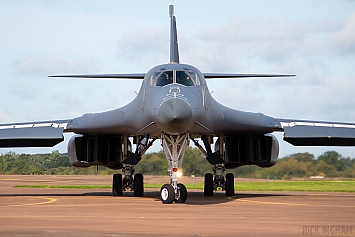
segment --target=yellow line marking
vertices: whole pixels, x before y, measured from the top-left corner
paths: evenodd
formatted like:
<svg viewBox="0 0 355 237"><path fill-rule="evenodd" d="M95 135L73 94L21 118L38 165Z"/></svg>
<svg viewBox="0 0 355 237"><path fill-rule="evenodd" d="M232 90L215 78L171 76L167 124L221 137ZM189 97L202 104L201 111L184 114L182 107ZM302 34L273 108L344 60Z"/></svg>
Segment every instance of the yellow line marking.
<svg viewBox="0 0 355 237"><path fill-rule="evenodd" d="M253 200L241 199L236 199L237 201L246 202L256 203L263 204L281 205L285 205L298 206L306 206L310 204L306 204L292 203L288 203L272 202L257 201Z"/></svg>
<svg viewBox="0 0 355 237"><path fill-rule="evenodd" d="M24 180L22 179L8 178L4 178L0 180L9 181L13 181Z"/></svg>
<svg viewBox="0 0 355 237"><path fill-rule="evenodd" d="M5 181L16 181L33 182L73 182L73 180L49 180L41 179L43 180L39 179L28 179L12 178L2 178L4 179L0 179L0 180Z"/></svg>
<svg viewBox="0 0 355 237"><path fill-rule="evenodd" d="M40 197L32 197L30 198L44 199L48 201L46 201L34 203L23 204L9 205L13 207L26 206L31 206L40 205L52 203L57 201L58 200L54 198Z"/></svg>
<svg viewBox="0 0 355 237"><path fill-rule="evenodd" d="M38 179L40 180L23 179L7 178L1 179L3 181L17 181L32 182L56 182L58 181L50 180L42 180Z"/></svg>
<svg viewBox="0 0 355 237"><path fill-rule="evenodd" d="M303 206L324 207L334 207L351 208L355 208L355 206L348 206L338 205L322 204L316 205L318 204L309 204L295 203L277 202L270 202L260 201L244 199L233 199L241 202L245 202L261 204L279 205L299 206Z"/></svg>

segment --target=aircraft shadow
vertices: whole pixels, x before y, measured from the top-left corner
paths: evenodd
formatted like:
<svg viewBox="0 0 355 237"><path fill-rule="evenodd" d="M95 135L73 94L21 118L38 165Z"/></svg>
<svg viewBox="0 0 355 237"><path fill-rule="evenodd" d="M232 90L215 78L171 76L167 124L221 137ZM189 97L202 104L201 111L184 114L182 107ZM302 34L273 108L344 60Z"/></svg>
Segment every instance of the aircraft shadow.
<svg viewBox="0 0 355 237"><path fill-rule="evenodd" d="M215 192L213 196L205 197L203 191L197 190L193 190L188 192L188 197L186 203L182 204L179 203L178 205L211 205L225 203L233 201L239 199L246 199L262 197L285 196L293 196L289 194L278 194L270 193L265 194L259 193L258 194L252 193L251 194L245 193L240 193L236 192L234 196L229 197L225 196L225 192ZM108 191L93 191L95 192L72 193L52 193L48 192L38 193L30 193L0 194L0 197L27 197L31 196L40 197L46 196L47 197L70 197L101 196L112 196L112 193ZM154 201L160 202L160 191L145 191L144 196L142 197L134 197L133 192L124 192L122 197L127 198L132 197L132 202L134 201L133 198L137 198L154 199ZM120 197L111 197L114 198L122 198Z"/></svg>
<svg viewBox="0 0 355 237"><path fill-rule="evenodd" d="M208 197L204 196L203 191L197 190L188 191L188 197L186 203L182 204L179 203L179 205L208 205L219 204L233 201L237 199L246 199L264 197L288 196L293 196L289 194L282 194L266 193L264 194L260 193L256 194L254 193L250 194L246 193L240 193L236 192L235 196L227 197L224 192L215 192L213 196ZM138 198L144 198L153 199L156 201L160 202L160 191L145 191L144 196ZM111 192L88 192L82 194L85 196L112 196ZM124 192L123 197L134 197L133 192Z"/></svg>

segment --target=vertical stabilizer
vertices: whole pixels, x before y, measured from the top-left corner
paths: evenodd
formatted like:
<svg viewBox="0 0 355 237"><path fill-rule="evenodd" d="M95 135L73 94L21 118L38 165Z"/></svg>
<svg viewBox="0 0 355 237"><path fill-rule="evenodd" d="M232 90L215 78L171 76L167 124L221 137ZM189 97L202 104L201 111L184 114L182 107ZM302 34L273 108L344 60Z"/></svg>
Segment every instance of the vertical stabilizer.
<svg viewBox="0 0 355 237"><path fill-rule="evenodd" d="M171 20L170 23L170 63L179 63L179 56L178 45L177 34L176 19L174 15L174 9L173 5L170 5L169 8L169 12Z"/></svg>

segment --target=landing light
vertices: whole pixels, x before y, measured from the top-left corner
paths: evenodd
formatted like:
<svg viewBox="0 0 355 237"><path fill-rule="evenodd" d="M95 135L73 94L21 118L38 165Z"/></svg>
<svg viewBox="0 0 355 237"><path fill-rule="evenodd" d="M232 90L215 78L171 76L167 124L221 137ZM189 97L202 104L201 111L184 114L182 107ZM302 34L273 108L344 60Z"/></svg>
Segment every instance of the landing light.
<svg viewBox="0 0 355 237"><path fill-rule="evenodd" d="M183 174L181 170L180 170L176 172L176 176L179 178L182 177Z"/></svg>

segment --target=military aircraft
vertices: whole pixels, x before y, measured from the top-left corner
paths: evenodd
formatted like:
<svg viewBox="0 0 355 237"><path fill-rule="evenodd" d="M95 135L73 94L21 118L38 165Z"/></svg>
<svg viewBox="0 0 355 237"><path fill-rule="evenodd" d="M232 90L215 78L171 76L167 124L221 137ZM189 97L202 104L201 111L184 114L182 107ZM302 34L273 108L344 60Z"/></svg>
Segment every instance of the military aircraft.
<svg viewBox="0 0 355 237"><path fill-rule="evenodd" d="M142 156L156 140L160 139L169 167L170 183L163 185L160 191L162 203L185 203L187 199L187 188L177 181L182 174L182 164L186 148L191 142L202 151L214 171L205 175L204 196L212 196L216 190L223 189L228 197L234 195L234 176L230 173L224 175L225 169L231 169L245 165L256 165L262 167L270 167L276 164L279 152L279 144L272 132L284 132L284 140L296 146L355 146L355 124L273 118L260 113L243 112L223 106L212 97L206 83L206 79L215 78L285 77L293 75L203 73L193 66L180 63L179 58L176 21L173 6L169 5L170 21L170 62L154 67L146 73L139 74L62 75L53 77L142 79L142 85L135 99L125 106L111 111L99 113L90 113L73 119L9 124L0 124L0 147L51 147L63 141L63 132L73 132L77 134L68 141L68 153L70 164L75 167L105 166L112 169L122 169L123 176L119 173L113 176L112 196L122 196L124 191L133 191L135 196L144 196L143 174L134 174L134 166L140 161Z"/></svg>

